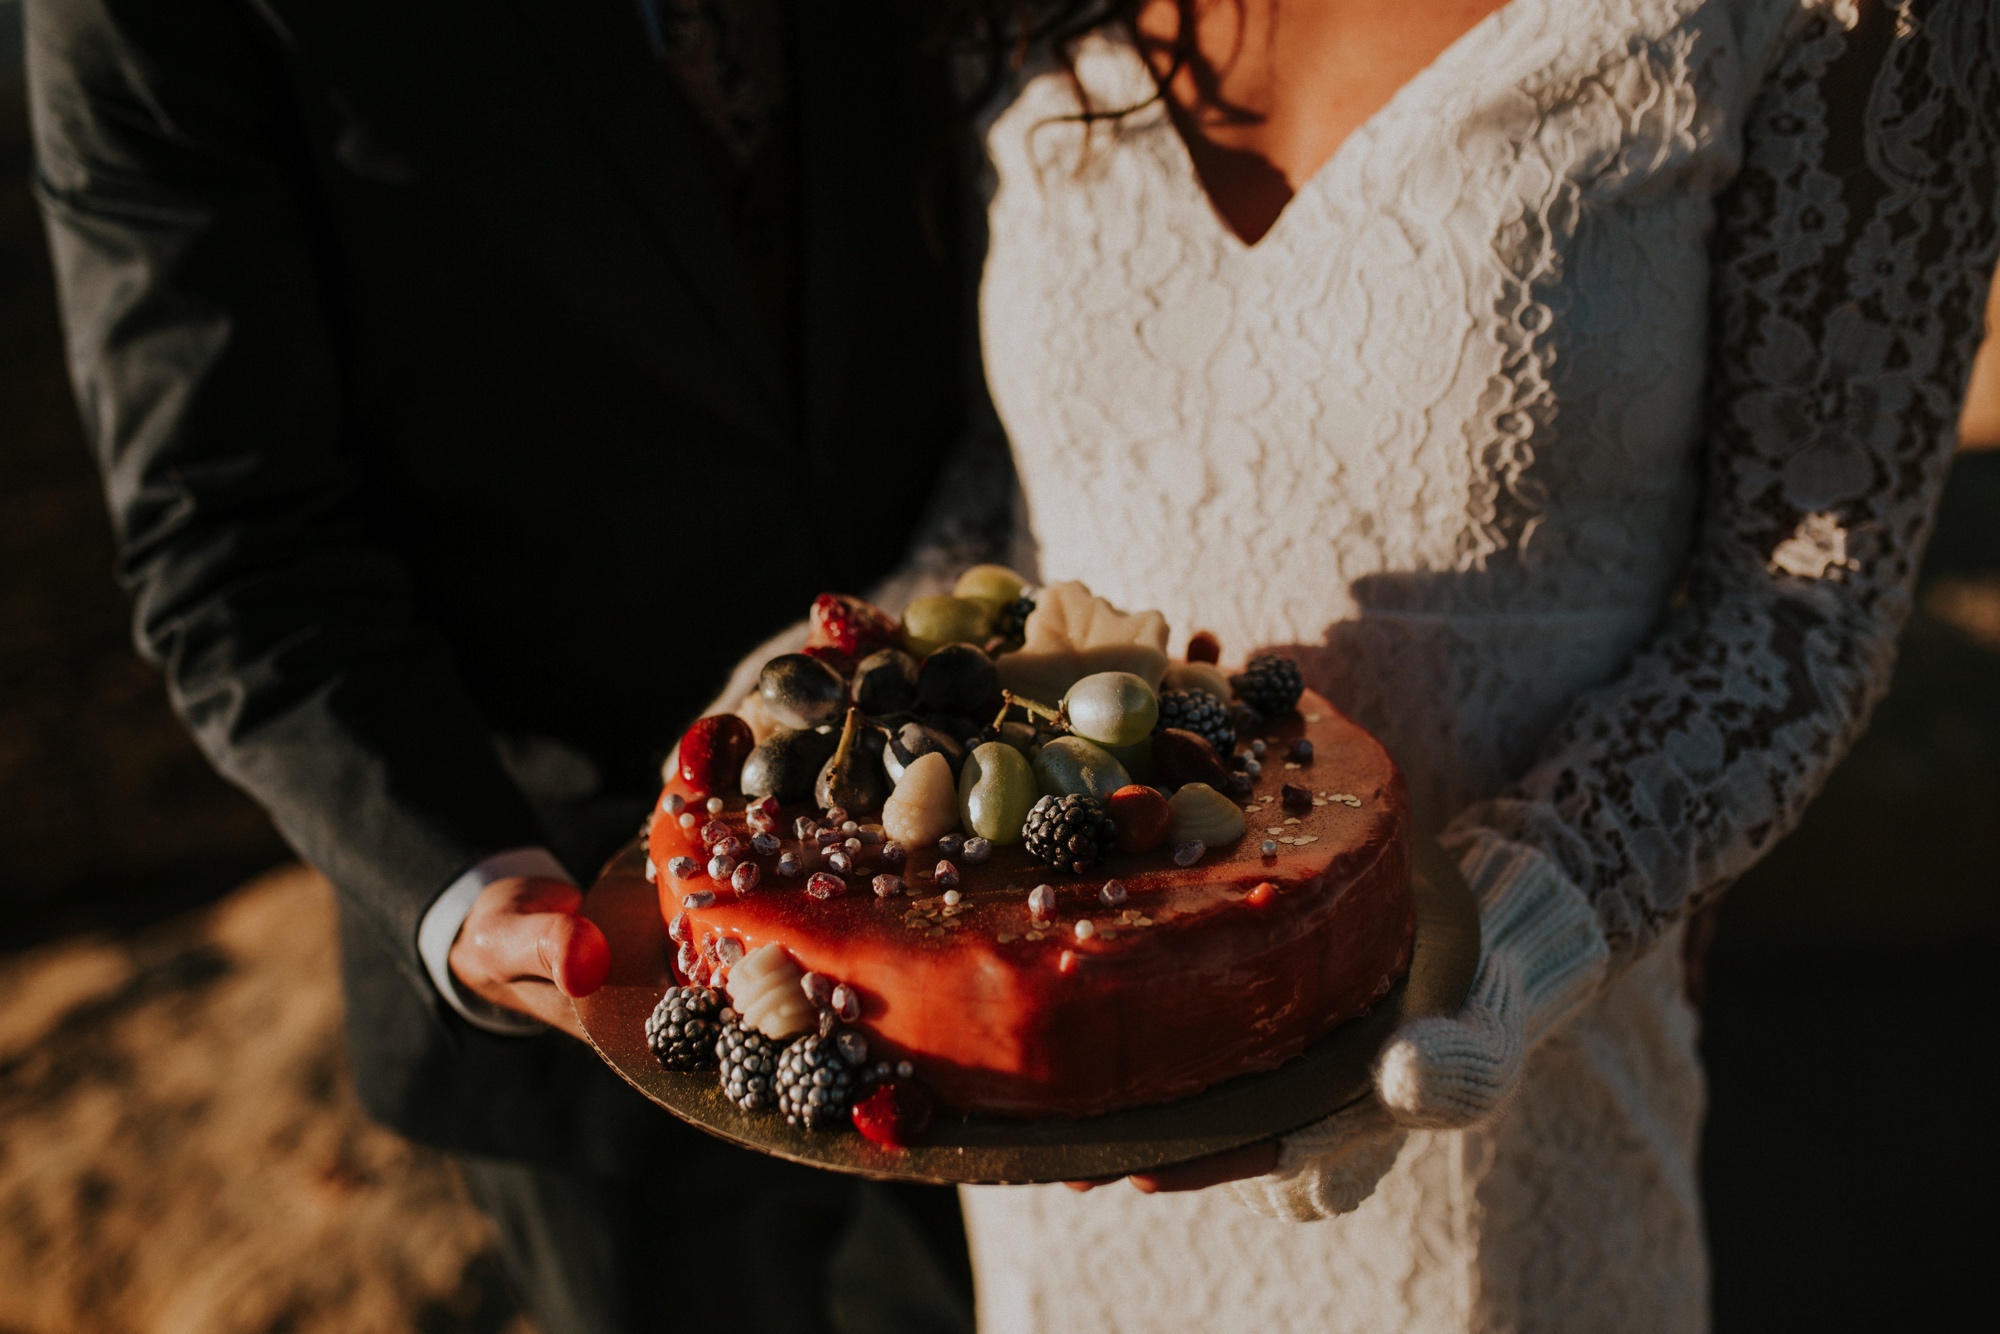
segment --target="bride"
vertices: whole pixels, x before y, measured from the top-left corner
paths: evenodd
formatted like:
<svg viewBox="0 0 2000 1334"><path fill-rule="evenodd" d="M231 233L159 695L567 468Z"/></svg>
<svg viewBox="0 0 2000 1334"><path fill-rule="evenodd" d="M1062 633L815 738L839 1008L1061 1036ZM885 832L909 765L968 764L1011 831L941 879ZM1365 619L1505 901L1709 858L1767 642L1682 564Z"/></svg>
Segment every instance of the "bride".
<svg viewBox="0 0 2000 1334"><path fill-rule="evenodd" d="M1033 560L1045 580L1081 578L1112 600L1219 634L1231 659L1274 647L1393 748L1429 830L1483 903L1483 965L1462 1015L1405 1029L1384 1053L1372 1106L1269 1145L1124 1186L967 1189L982 1325L991 1331L1701 1329L1708 1304L1696 1156L1704 1093L1681 950L1689 919L1788 830L1881 694L1942 479L1997 249L2000 21L1987 0L996 0L980 30L993 46L990 239L981 306L986 376L1018 470Z"/></svg>

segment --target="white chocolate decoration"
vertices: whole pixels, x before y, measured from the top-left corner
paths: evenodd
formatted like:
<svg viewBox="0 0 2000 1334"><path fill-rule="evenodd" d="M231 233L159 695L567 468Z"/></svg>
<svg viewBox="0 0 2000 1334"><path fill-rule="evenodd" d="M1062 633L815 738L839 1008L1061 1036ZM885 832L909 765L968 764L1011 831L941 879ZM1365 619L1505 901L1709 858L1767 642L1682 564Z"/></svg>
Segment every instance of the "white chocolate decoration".
<svg viewBox="0 0 2000 1334"><path fill-rule="evenodd" d="M905 768L882 812L882 827L889 837L907 848L926 848L959 826L957 787L948 761L942 753L932 752L920 756Z"/></svg>
<svg viewBox="0 0 2000 1334"><path fill-rule="evenodd" d="M1143 678L1157 690L1167 667L1168 624L1160 611L1124 613L1077 581L1044 587L1026 624L1024 647L995 660L1003 686L1019 694L1053 705L1081 677L1104 671L1128 671Z"/></svg>
<svg viewBox="0 0 2000 1334"><path fill-rule="evenodd" d="M1233 801L1205 783L1190 783L1180 788L1169 801L1171 822L1169 840L1175 844L1197 841L1209 847L1224 846L1242 837L1247 827L1244 811Z"/></svg>
<svg viewBox="0 0 2000 1334"><path fill-rule="evenodd" d="M777 1041L817 1029L817 1015L800 984L804 972L786 950L772 942L750 952L731 967L726 992L745 1025Z"/></svg>

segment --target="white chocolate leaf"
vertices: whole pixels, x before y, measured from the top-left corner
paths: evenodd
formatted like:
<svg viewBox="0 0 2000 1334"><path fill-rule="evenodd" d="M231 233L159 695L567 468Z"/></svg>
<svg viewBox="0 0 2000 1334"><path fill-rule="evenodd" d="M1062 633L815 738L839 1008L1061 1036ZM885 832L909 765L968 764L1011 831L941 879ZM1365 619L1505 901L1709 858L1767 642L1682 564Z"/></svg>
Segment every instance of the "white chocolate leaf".
<svg viewBox="0 0 2000 1334"><path fill-rule="evenodd" d="M1157 689L1166 671L1168 627L1160 611L1126 613L1091 592L1083 583L1071 581L1044 587L1025 627L1023 648L996 659L1002 685L1020 695L1049 703L1059 700L1078 679L1101 671L1129 671Z"/></svg>

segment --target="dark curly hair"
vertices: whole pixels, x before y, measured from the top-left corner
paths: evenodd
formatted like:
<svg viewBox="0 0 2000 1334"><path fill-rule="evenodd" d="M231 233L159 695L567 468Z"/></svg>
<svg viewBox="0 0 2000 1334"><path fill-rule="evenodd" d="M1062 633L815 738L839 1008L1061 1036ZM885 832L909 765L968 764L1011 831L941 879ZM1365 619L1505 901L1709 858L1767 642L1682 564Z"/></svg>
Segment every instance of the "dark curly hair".
<svg viewBox="0 0 2000 1334"><path fill-rule="evenodd" d="M1048 48L1068 70L1083 110L1074 118L1089 121L1120 118L1140 107L1094 107L1077 78L1072 60L1077 43L1094 31L1120 24L1130 29L1141 0L940 0L943 35L959 55L972 61L977 76L965 99L968 109L984 105L1034 49ZM1164 95L1171 82L1195 56L1195 0L1174 0L1180 19L1168 69L1157 75L1155 96L1141 107Z"/></svg>

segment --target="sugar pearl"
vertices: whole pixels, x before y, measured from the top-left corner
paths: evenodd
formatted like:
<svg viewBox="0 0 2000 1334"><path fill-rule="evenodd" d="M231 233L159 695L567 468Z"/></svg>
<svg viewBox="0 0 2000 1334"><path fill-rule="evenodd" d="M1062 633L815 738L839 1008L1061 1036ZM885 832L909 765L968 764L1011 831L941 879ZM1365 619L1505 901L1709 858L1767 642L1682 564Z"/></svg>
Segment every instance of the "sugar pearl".
<svg viewBox="0 0 2000 1334"><path fill-rule="evenodd" d="M949 889L942 895L943 901L947 906L957 906L962 900L961 892L955 889Z"/></svg>
<svg viewBox="0 0 2000 1334"><path fill-rule="evenodd" d="M1081 919L1074 926L1075 937L1080 941L1089 940L1094 936L1096 928L1090 919Z"/></svg>
<svg viewBox="0 0 2000 1334"><path fill-rule="evenodd" d="M686 809L686 800L680 793L669 793L661 798L660 807L662 812L672 815L678 815Z"/></svg>
<svg viewBox="0 0 2000 1334"><path fill-rule="evenodd" d="M684 829L693 829L699 822L698 817L692 812L684 812L678 816L678 824Z"/></svg>
<svg viewBox="0 0 2000 1334"><path fill-rule="evenodd" d="M710 815L719 815L725 808L726 804L721 797L710 797L705 804L705 808Z"/></svg>
<svg viewBox="0 0 2000 1334"><path fill-rule="evenodd" d="M1267 857L1275 856L1278 850L1278 846L1275 840L1267 839L1260 844L1260 854Z"/></svg>

